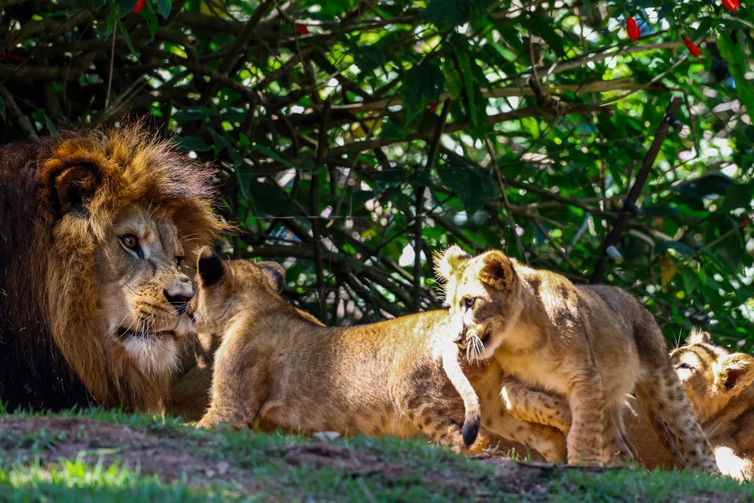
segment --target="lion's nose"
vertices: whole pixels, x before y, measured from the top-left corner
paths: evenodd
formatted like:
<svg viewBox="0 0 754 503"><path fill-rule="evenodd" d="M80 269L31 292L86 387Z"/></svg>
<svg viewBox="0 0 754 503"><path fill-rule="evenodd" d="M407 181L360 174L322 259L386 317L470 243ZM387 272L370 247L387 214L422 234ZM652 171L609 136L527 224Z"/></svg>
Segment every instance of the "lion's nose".
<svg viewBox="0 0 754 503"><path fill-rule="evenodd" d="M168 302L178 311L182 313L186 311L187 304L193 296L193 289L190 278L185 275L181 275L174 282L171 288L163 289L163 293Z"/></svg>

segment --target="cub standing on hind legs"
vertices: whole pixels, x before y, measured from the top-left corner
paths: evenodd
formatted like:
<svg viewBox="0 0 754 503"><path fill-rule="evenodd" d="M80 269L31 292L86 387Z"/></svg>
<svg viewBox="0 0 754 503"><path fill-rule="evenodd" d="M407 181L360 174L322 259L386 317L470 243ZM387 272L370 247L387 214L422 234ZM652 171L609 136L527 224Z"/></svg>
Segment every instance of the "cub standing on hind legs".
<svg viewBox="0 0 754 503"><path fill-rule="evenodd" d="M496 249L473 258L454 245L442 255L437 271L446 284L446 298L452 318L452 329L470 359L495 358L504 370L527 383L564 394L568 400L573 420L566 441L568 463L594 465L608 464L617 452L631 457L622 420L622 406L627 394L634 391L664 440L686 467L718 474L709 445L685 398L682 388L669 360L664 339L653 317L628 293L618 288L602 285L576 286L560 274L533 269L515 262ZM483 399L490 394L485 390L477 390Z"/></svg>
<svg viewBox="0 0 754 503"><path fill-rule="evenodd" d="M217 334L222 341L215 354L210 407L196 427L211 427L225 422L241 426L256 424L266 430L281 428L306 432L337 431L347 434L382 434L402 437L422 435L459 451L473 443L479 428L479 402L473 388L461 370L457 348L447 328L447 312L438 312L433 316L419 314L363 326L336 328L325 327L311 316L290 305L281 298L284 270L275 263L254 264L240 260L224 262L206 246L199 256L197 279L199 288L188 308L196 332Z"/></svg>

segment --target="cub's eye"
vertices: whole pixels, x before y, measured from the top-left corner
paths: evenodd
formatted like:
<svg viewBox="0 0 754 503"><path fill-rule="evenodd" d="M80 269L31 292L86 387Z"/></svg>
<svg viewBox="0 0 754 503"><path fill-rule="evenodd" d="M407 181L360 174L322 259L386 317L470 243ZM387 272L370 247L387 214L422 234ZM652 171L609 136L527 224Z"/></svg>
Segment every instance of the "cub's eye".
<svg viewBox="0 0 754 503"><path fill-rule="evenodd" d="M473 308L474 304L475 304L476 298L472 297L467 297L462 300L462 304L465 309L469 309Z"/></svg>
<svg viewBox="0 0 754 503"><path fill-rule="evenodd" d="M181 266L183 263L185 257L183 256L176 256L175 259L177 266Z"/></svg>
<svg viewBox="0 0 754 503"><path fill-rule="evenodd" d="M694 369L695 368L686 363L681 363L675 367L677 371L682 369L685 370L689 370L693 371Z"/></svg>

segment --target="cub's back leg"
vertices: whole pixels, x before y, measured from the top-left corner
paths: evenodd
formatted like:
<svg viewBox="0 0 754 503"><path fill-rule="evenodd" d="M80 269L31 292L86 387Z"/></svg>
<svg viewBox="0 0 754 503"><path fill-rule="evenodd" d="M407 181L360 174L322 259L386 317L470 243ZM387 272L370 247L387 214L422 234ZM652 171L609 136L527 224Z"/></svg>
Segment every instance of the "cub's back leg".
<svg viewBox="0 0 754 503"><path fill-rule="evenodd" d="M535 389L523 383L511 375L503 375L500 396L506 411L520 421L554 427L564 434L568 432L571 422L571 415L568 403L564 396Z"/></svg>
<svg viewBox="0 0 754 503"><path fill-rule="evenodd" d="M714 457L703 430L694 416L681 384L672 366L663 337L651 314L646 312L647 319L636 331L636 338L642 362L642 374L636 388L636 395L644 412L663 441L685 467L713 474L719 473Z"/></svg>
<svg viewBox="0 0 754 503"><path fill-rule="evenodd" d="M465 418L464 403L444 373L440 368L435 369L428 366L413 370L409 378L404 383L397 379L392 386L398 414L408 418L417 430L432 441L451 448L457 452L463 452L466 448L462 432L462 426Z"/></svg>

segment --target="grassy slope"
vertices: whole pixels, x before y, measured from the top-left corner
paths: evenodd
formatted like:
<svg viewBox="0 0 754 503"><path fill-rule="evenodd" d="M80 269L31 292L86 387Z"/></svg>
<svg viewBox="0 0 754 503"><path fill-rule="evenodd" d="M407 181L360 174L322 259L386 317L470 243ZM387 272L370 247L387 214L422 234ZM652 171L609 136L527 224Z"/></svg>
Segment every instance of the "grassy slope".
<svg viewBox="0 0 754 503"><path fill-rule="evenodd" d="M48 499L54 501L196 501L237 499L254 500L350 500L367 501L491 500L625 501L754 501L754 486L686 473L654 472L627 469L596 472L525 465L499 459L471 459L416 440L360 438L328 442L288 435L269 435L246 431L198 432L173 420L160 420L141 415L127 415L96 410L52 416L26 415L0 416L0 502Z"/></svg>

